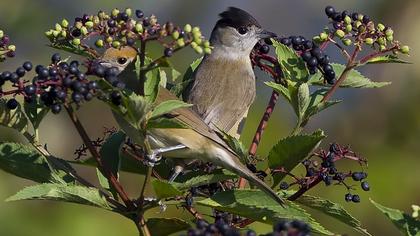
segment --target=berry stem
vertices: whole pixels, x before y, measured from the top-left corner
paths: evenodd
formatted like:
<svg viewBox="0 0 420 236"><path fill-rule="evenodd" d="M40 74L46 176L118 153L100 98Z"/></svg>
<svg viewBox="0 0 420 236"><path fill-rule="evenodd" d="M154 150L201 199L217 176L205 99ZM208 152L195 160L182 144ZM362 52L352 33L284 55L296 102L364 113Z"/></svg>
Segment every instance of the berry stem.
<svg viewBox="0 0 420 236"><path fill-rule="evenodd" d="M351 57L349 54L341 45L331 38L328 38L328 41L333 43L336 47L340 49L340 50L345 56L348 61L352 58Z"/></svg>
<svg viewBox="0 0 420 236"><path fill-rule="evenodd" d="M77 116L72 107L67 104L66 103L65 108L71 120L83 141L84 143L95 159L98 165L98 167L104 174L115 189L120 197L127 207L131 210L135 209L133 202L129 198L127 194L113 173L107 168L103 164L100 156L98 152L94 146L93 146L91 141L86 131Z"/></svg>
<svg viewBox="0 0 420 236"><path fill-rule="evenodd" d="M315 186L322 181L322 178L320 176L316 176L316 177L312 182L307 185L301 187L299 190L289 197L287 199L291 201L295 201L296 200L306 192L310 189Z"/></svg>

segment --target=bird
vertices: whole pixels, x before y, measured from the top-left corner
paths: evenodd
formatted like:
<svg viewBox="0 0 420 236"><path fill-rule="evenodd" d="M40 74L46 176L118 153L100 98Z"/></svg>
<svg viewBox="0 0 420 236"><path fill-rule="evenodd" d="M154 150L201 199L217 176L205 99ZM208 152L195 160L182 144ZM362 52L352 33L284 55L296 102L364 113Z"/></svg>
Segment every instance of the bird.
<svg viewBox="0 0 420 236"><path fill-rule="evenodd" d="M159 154L166 158L180 158L190 160L198 160L212 163L222 167L248 180L267 194L280 204L284 205L284 200L273 191L265 182L260 179L243 164L240 161L238 156L218 134L191 108L179 108L166 115L188 126L188 128L177 128L153 129L149 130L149 142L153 150L165 149L170 150ZM127 72L127 68L134 63L137 53L136 49L126 46L118 49L114 48L110 48L106 50L102 57L98 59L95 63L107 68L116 68L121 75ZM155 103L157 105L165 101L179 99L164 87L160 87Z"/></svg>
<svg viewBox="0 0 420 236"><path fill-rule="evenodd" d="M256 19L249 13L241 9L234 7L229 7L227 10L219 14L220 18L216 23L211 33L210 39L210 43L213 48L211 54L205 55L193 75L192 82L183 94L184 100L189 103L193 104L193 110L198 113L207 124L214 129L219 129L239 139L243 122L256 95L256 85L254 72L250 57L251 52L259 40L267 38L276 37L276 34L263 29Z"/></svg>

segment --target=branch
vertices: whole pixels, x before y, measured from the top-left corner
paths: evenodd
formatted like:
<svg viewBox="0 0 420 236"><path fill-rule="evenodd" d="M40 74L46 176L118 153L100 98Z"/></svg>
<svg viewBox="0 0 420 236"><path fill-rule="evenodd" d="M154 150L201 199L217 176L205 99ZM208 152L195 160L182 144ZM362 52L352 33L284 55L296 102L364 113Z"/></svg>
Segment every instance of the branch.
<svg viewBox="0 0 420 236"><path fill-rule="evenodd" d="M65 107L68 114L71 120L78 132L84 143L95 159L98 165L98 167L104 174L108 179L112 186L114 187L118 194L125 204L130 210L135 209L133 202L131 201L121 185L118 181L116 177L107 167L103 165L101 158L95 147L93 146L89 137L86 131L77 116L72 107L67 104Z"/></svg>

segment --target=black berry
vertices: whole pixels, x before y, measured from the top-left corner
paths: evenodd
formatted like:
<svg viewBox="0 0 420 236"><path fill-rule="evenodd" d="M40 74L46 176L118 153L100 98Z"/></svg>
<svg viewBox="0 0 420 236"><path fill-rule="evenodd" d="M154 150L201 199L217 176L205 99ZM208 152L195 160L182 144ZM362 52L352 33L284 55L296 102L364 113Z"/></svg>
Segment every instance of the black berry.
<svg viewBox="0 0 420 236"><path fill-rule="evenodd" d="M23 77L25 75L26 71L23 67L19 67L16 69L16 73L19 77Z"/></svg>
<svg viewBox="0 0 420 236"><path fill-rule="evenodd" d="M280 185L280 189L285 190L287 190L289 188L289 184L285 182L281 182Z"/></svg>
<svg viewBox="0 0 420 236"><path fill-rule="evenodd" d="M355 203L359 203L360 201L360 196L356 194L352 196L352 201Z"/></svg>
<svg viewBox="0 0 420 236"><path fill-rule="evenodd" d="M352 196L353 198L352 194L348 193L345 195L345 201L348 202L352 201Z"/></svg>
<svg viewBox="0 0 420 236"><path fill-rule="evenodd" d="M139 10L136 10L135 13L138 18L142 18L144 15L143 11Z"/></svg>
<svg viewBox="0 0 420 236"><path fill-rule="evenodd" d="M13 99L8 100L6 104L6 107L11 110L13 110L17 108L18 107L18 103L16 99L12 98Z"/></svg>
<svg viewBox="0 0 420 236"><path fill-rule="evenodd" d="M51 106L51 110L53 114L57 114L60 113L60 112L62 108L60 104L55 104Z"/></svg>
<svg viewBox="0 0 420 236"><path fill-rule="evenodd" d="M61 57L59 53L56 53L52 55L51 59L52 63L56 64L57 63L61 60Z"/></svg>
<svg viewBox="0 0 420 236"><path fill-rule="evenodd" d="M334 8L332 6L328 6L325 8L325 12L327 16L331 18L336 12Z"/></svg>
<svg viewBox="0 0 420 236"><path fill-rule="evenodd" d="M165 48L164 53L165 57L171 57L173 54L173 50L170 48Z"/></svg>
<svg viewBox="0 0 420 236"><path fill-rule="evenodd" d="M24 62L22 66L26 71L28 71L32 70L33 66L31 62L27 61L28 62Z"/></svg>
<svg viewBox="0 0 420 236"><path fill-rule="evenodd" d="M36 93L36 87L33 85L29 85L24 88L24 93L25 91L26 95L30 96Z"/></svg>
<svg viewBox="0 0 420 236"><path fill-rule="evenodd" d="M265 54L269 53L270 49L271 48L267 45L266 44L262 45L259 49L260 53Z"/></svg>
<svg viewBox="0 0 420 236"><path fill-rule="evenodd" d="M370 186L369 186L368 182L365 181L361 183L361 188L365 191L369 191L370 190Z"/></svg>

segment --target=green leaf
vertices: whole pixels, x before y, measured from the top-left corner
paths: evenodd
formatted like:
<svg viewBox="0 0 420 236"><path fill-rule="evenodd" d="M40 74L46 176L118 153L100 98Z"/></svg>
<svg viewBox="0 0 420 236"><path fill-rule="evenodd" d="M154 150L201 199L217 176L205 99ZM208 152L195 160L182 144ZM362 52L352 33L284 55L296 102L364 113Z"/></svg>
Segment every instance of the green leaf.
<svg viewBox="0 0 420 236"><path fill-rule="evenodd" d="M22 111L21 105L19 103L17 108L13 110L8 109L6 106L7 100L3 99L0 99L0 125L3 126L15 129L20 132L25 132L28 126L28 122L27 118Z"/></svg>
<svg viewBox="0 0 420 236"><path fill-rule="evenodd" d="M209 198L197 202L198 205L214 208L217 210L229 212L235 214L252 219L253 220L269 224L273 224L283 219L291 219L304 221L310 225L313 231L327 235L332 235L332 233L324 228L317 222L303 209L292 202L287 202L284 207L280 205L270 197L263 192L258 190L231 190L229 191L219 192Z"/></svg>
<svg viewBox="0 0 420 236"><path fill-rule="evenodd" d="M94 58L96 58L96 56L83 49L82 47L76 46L70 43L66 40L62 40L64 41L57 42L51 43L53 44L47 45L49 46L56 49L61 50L85 57Z"/></svg>
<svg viewBox="0 0 420 236"><path fill-rule="evenodd" d="M49 200L75 203L85 205L93 206L108 210L113 210L108 204L104 196L100 193L98 189L75 185L51 184L40 184L38 185L30 186L23 189L14 195L6 199L6 201L31 200Z"/></svg>
<svg viewBox="0 0 420 236"><path fill-rule="evenodd" d="M285 170L290 171L296 166L304 159L310 155L318 146L322 140L326 137L322 130L318 130L311 134L298 135L292 136L287 137L281 140L275 145L271 149L268 156L269 163L269 167L272 169L283 167ZM273 186L275 186L285 177L285 173L278 173L273 176L274 182Z"/></svg>
<svg viewBox="0 0 420 236"><path fill-rule="evenodd" d="M386 207L380 204L375 202L371 199L370 200L373 205L383 213L384 213L387 218L405 235L410 236L419 236L420 234L420 221L416 220L416 219L400 210Z"/></svg>
<svg viewBox="0 0 420 236"><path fill-rule="evenodd" d="M189 229L191 227L190 224L183 220L178 218L149 218L146 223L153 236L165 236L173 234L178 232L181 231Z"/></svg>
<svg viewBox="0 0 420 236"><path fill-rule="evenodd" d="M184 93L186 88L193 82L193 76L194 72L197 68L201 62L203 58L199 58L192 62L191 64L185 73L181 81L174 85L170 90L170 91L178 97L179 97Z"/></svg>
<svg viewBox="0 0 420 236"><path fill-rule="evenodd" d="M307 109L304 116L306 121L312 116L324 110L333 105L337 104L341 102L341 100L332 100L324 102L322 102L322 100L327 92L328 92L328 89L322 88L317 90L310 95L310 101Z"/></svg>
<svg viewBox="0 0 420 236"><path fill-rule="evenodd" d="M36 100L30 103L25 102L24 105L24 110L26 115L32 124L34 128L34 129L38 129L39 126L42 120L48 113L50 109L40 104L39 99L36 99Z"/></svg>
<svg viewBox="0 0 420 236"><path fill-rule="evenodd" d="M307 83L303 83L299 85L297 93L297 99L298 111L297 115L300 121L301 120L302 120L307 109L309 105L310 99L309 87Z"/></svg>
<svg viewBox="0 0 420 236"><path fill-rule="evenodd" d="M179 100L167 100L157 105L153 110L151 117L152 118L160 117L162 115L169 113L174 110L181 108L191 107L192 105Z"/></svg>
<svg viewBox="0 0 420 236"><path fill-rule="evenodd" d="M297 89L295 87L290 85L290 83L288 83L288 87L287 88L284 86L280 84L273 82L264 82L266 85L272 88L280 94L290 103L291 103L293 91Z"/></svg>
<svg viewBox="0 0 420 236"><path fill-rule="evenodd" d="M296 52L290 48L276 41L273 41L273 46L275 47L275 51L278 60L282 68L285 78L296 82L300 81L301 82L307 82L309 77L308 70L302 58L296 54Z"/></svg>
<svg viewBox="0 0 420 236"><path fill-rule="evenodd" d="M365 63L368 64L374 64L391 63L395 63L408 64L412 64L412 63L401 59L396 55L382 55L370 59Z"/></svg>
<svg viewBox="0 0 420 236"><path fill-rule="evenodd" d="M376 82L372 81L364 76L358 71L354 69L352 69L348 74L346 79L344 80L340 86L340 87L345 88L378 88L391 84L390 82ZM309 83L316 85L328 87L332 85L328 85L323 82L323 78L322 74L319 71L311 77L309 81ZM343 72L345 68L345 65L337 64L333 63L331 64L337 76L340 76Z"/></svg>
<svg viewBox="0 0 420 236"><path fill-rule="evenodd" d="M246 164L247 163L248 155L248 151L241 141L225 132L223 130L219 130L216 132L219 132L222 138L228 145L240 158L242 162Z"/></svg>
<svg viewBox="0 0 420 236"><path fill-rule="evenodd" d="M342 206L338 204L325 199L314 196L306 195L301 195L295 202L299 204L319 211L338 220L339 221L351 227L361 233L366 235L370 235L367 230L361 227L361 222L347 212ZM287 191L287 194L285 194L285 198L291 196L296 191Z"/></svg>
<svg viewBox="0 0 420 236"><path fill-rule="evenodd" d="M187 190L193 187L196 187L227 180L232 179L238 178L239 177L235 174L229 171L222 169L218 169L209 174L204 174L200 172L193 172L192 171L190 175L187 174L177 177L176 182L171 183L175 188L182 191Z"/></svg>
<svg viewBox="0 0 420 236"><path fill-rule="evenodd" d="M12 143L2 143L0 146L0 169L19 177L42 183L52 182L57 183L67 183L75 181L68 173L74 171L66 161L52 157L46 157L42 155L34 149L22 144Z"/></svg>
<svg viewBox="0 0 420 236"><path fill-rule="evenodd" d="M107 190L110 190L110 185L107 178L104 176L98 168L96 168L96 172L97 176L100 186Z"/></svg>
<svg viewBox="0 0 420 236"><path fill-rule="evenodd" d="M172 81L175 81L180 77L181 73L175 69L173 68L171 68L171 77ZM165 87L167 86L162 86Z"/></svg>
<svg viewBox="0 0 420 236"><path fill-rule="evenodd" d="M164 129L177 128L182 129L188 128L188 125L185 124L173 118L157 117L159 118L155 118L148 120L147 125L147 129Z"/></svg>
<svg viewBox="0 0 420 236"><path fill-rule="evenodd" d="M155 179L152 180L152 185L155 193L156 193L157 198L161 199L166 198L183 195L182 194L182 191L178 190L173 184L166 182L168 181L163 181Z"/></svg>

